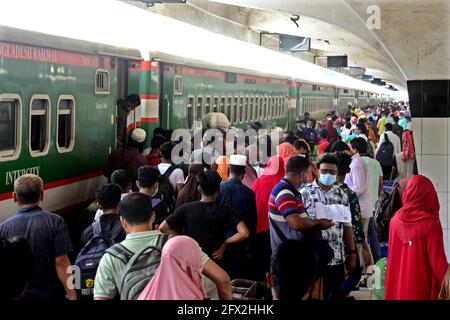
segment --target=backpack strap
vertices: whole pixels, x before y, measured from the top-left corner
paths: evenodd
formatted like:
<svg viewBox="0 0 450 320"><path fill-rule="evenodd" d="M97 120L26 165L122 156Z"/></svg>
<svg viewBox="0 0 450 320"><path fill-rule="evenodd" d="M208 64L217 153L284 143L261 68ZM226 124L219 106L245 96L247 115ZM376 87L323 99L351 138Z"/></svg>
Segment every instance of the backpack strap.
<svg viewBox="0 0 450 320"><path fill-rule="evenodd" d="M281 230L271 218L269 216L269 220L271 225L282 242L288 241L287 240L287 238Z"/></svg>
<svg viewBox="0 0 450 320"><path fill-rule="evenodd" d="M100 219L99 219L92 224L93 232L93 237L97 237L102 235L102 227L100 221Z"/></svg>
<svg viewBox="0 0 450 320"><path fill-rule="evenodd" d="M123 227L119 220L114 226L111 231L111 237L113 240L119 236L123 231Z"/></svg>
<svg viewBox="0 0 450 320"><path fill-rule="evenodd" d="M169 240L170 236L166 234L162 233L164 234L159 235L157 243L157 247L160 248L161 251L162 249L168 240Z"/></svg>
<svg viewBox="0 0 450 320"><path fill-rule="evenodd" d="M384 137L386 142L390 143L390 141L388 137L387 133L384 133Z"/></svg>
<svg viewBox="0 0 450 320"><path fill-rule="evenodd" d="M106 253L111 255L117 259L121 260L124 264L128 264L128 263L134 254L134 253L127 249L126 247L119 243L117 243L106 250L105 253Z"/></svg>
<svg viewBox="0 0 450 320"><path fill-rule="evenodd" d="M175 165L172 164L165 172L163 175L165 177L168 179L169 179L169 177L175 169L177 169Z"/></svg>

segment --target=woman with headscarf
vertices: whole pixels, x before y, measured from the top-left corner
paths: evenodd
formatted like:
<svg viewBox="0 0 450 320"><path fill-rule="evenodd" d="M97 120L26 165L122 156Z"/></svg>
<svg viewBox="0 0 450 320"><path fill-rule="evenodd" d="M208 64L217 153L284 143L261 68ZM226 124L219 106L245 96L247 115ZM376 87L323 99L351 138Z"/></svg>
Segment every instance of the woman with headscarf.
<svg viewBox="0 0 450 320"><path fill-rule="evenodd" d="M188 175L186 179L185 183L183 187L180 191L178 195L175 208L177 208L183 204L198 201L200 201L201 197L201 193L198 189L198 184L196 180L196 175L204 170L203 164L191 164L189 167Z"/></svg>
<svg viewBox="0 0 450 320"><path fill-rule="evenodd" d="M284 169L287 163L287 162L290 158L298 155L296 150L294 146L291 144L287 142L285 142L281 144L276 147L278 156L282 158L284 163Z"/></svg>
<svg viewBox="0 0 450 320"><path fill-rule="evenodd" d="M410 178L403 196L403 206L392 218L389 225L389 249L385 283L386 291L385 300L433 300L437 299L442 288L444 288L444 294L449 295L448 280L448 272L449 266L445 255L443 239L443 232L439 216L439 204L438 197L432 182L424 176L419 175Z"/></svg>
<svg viewBox="0 0 450 320"><path fill-rule="evenodd" d="M278 156L274 156L269 161L261 177L256 180L251 187L255 195L257 211L257 219L255 240L253 244L254 265L252 267L252 272L255 277L255 279L264 281L265 277L265 273L269 271L271 252L268 211L269 213L268 204L271 192L274 187L285 176L285 167L284 160Z"/></svg>
<svg viewBox="0 0 450 320"><path fill-rule="evenodd" d="M405 130L402 136L402 151L398 153L394 156L395 159L393 169L391 173L391 180L394 180L395 177L402 179L408 178L414 175L418 174L417 165L415 158L414 146L414 142L412 132L408 130Z"/></svg>
<svg viewBox="0 0 450 320"><path fill-rule="evenodd" d="M177 236L168 240L162 250L160 264L155 274L140 295L138 300L206 300L206 295L202 279L202 268L201 249L197 242L191 238L186 236Z"/></svg>

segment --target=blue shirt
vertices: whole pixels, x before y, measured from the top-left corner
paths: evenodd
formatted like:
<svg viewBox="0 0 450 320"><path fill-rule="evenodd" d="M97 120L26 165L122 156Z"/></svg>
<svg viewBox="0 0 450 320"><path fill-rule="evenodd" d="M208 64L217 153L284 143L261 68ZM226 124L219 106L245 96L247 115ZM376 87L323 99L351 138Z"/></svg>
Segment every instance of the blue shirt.
<svg viewBox="0 0 450 320"><path fill-rule="evenodd" d="M255 195L254 195L253 191L243 184L241 180L231 178L225 182L221 183L221 191L218 198L218 203L226 204L233 208L236 213L239 217L246 225L249 230L251 236L256 233L256 225L257 215Z"/></svg>
<svg viewBox="0 0 450 320"><path fill-rule="evenodd" d="M22 237L26 239L30 245L35 261L31 279L27 290L23 296L23 300L51 300L64 299L64 289L57 276L55 265L55 258L67 254L73 250L67 226L62 217L42 210L39 206L29 208L21 209L13 216L0 225L0 238L10 239L14 237Z"/></svg>

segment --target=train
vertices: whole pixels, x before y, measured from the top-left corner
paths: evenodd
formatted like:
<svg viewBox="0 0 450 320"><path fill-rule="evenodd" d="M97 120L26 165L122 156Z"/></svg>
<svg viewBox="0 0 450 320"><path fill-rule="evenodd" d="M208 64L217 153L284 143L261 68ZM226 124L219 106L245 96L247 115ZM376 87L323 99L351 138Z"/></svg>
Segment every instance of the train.
<svg viewBox="0 0 450 320"><path fill-rule="evenodd" d="M297 117L307 111L313 116L319 117L330 111L347 109L347 105L361 106L393 99L388 93L381 93L376 87L372 92L363 84L359 90L356 85L338 87L326 79L318 82L305 78L300 79L229 65L216 65L182 56L176 58L131 47L116 46L6 26L0 27L0 222L17 211L12 194L15 179L24 174L33 173L43 178L45 193L42 207L50 212L64 213L91 203L97 187L106 181L101 172L110 152L117 146L117 101L133 93L139 95L141 104L127 114L127 131L139 126L148 132L147 148L150 144L151 132L157 127L192 130L196 120L202 120L209 112L220 112L226 115L232 126L244 128L250 123L259 121L267 128L293 129Z"/></svg>

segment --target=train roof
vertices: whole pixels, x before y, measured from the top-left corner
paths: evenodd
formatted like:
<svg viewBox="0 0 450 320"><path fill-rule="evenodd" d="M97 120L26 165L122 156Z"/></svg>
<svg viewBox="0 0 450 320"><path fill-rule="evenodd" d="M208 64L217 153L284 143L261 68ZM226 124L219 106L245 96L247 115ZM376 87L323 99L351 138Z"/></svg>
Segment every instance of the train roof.
<svg viewBox="0 0 450 320"><path fill-rule="evenodd" d="M47 47L55 49L66 50L80 53L98 55L104 55L140 60L142 59L140 51L136 49L122 48L109 45L80 40L64 37L51 35L42 33L14 28L0 25L0 41L16 43L27 45L43 47Z"/></svg>
<svg viewBox="0 0 450 320"><path fill-rule="evenodd" d="M20 1L0 1L0 10L2 17L1 25L58 36L50 40L54 45L62 46L67 50L67 45L79 49L92 50L97 53L104 50L125 56L138 57L137 50L141 53L139 57L227 71L268 76L316 84L392 95L396 94L392 91L351 77L288 55L253 44L217 34L177 20L149 12L115 0L61 0L57 1L49 0L24 0ZM67 41L67 38L80 39ZM136 48L136 50L124 48Z"/></svg>

